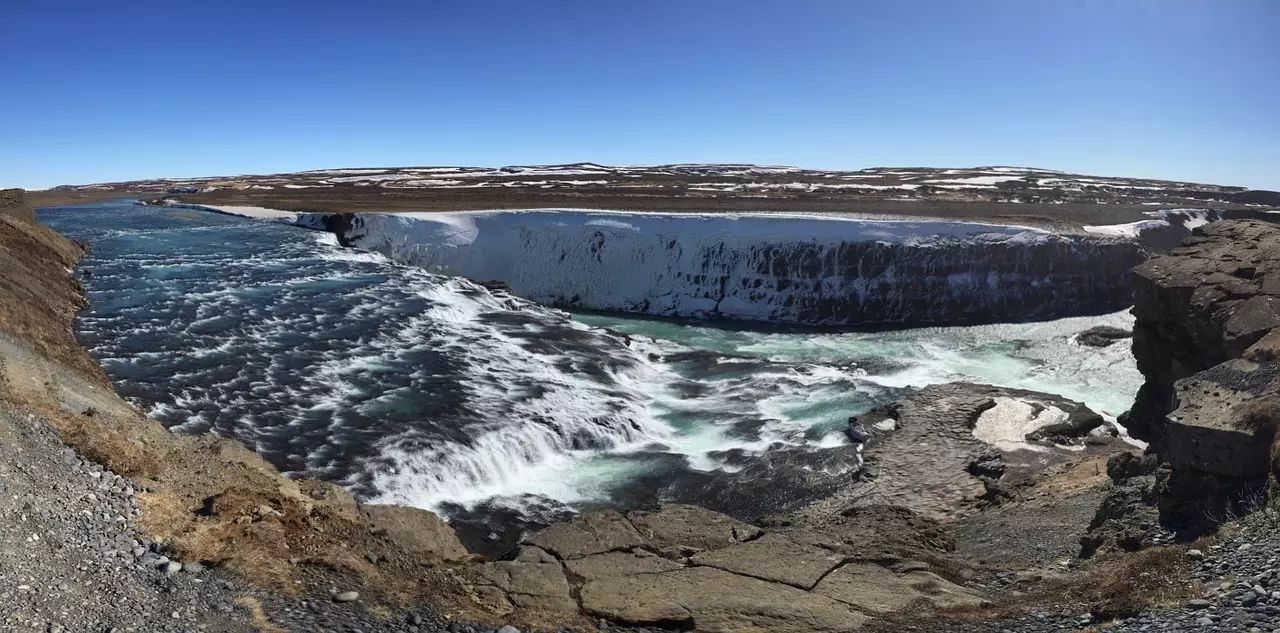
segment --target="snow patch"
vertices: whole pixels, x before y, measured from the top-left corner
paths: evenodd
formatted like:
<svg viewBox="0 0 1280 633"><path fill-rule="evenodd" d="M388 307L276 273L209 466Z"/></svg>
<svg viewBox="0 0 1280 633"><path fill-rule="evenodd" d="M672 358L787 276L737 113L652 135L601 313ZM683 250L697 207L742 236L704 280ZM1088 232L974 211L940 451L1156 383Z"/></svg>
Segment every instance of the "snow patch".
<svg viewBox="0 0 1280 633"><path fill-rule="evenodd" d="M997 397L995 406L983 413L976 422L973 433L976 438L1006 452L1025 450L1040 452L1047 448L1025 441L1027 435L1045 426L1066 421L1069 416L1065 411L1053 406L1045 406L1037 412L1037 407L1028 401L1007 397Z"/></svg>

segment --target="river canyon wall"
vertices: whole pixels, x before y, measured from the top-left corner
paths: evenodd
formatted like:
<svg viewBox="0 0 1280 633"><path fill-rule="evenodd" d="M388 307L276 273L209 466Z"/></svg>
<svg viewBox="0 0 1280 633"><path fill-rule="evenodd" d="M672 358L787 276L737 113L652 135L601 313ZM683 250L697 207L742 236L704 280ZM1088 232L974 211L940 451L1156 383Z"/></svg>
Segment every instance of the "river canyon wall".
<svg viewBox="0 0 1280 633"><path fill-rule="evenodd" d="M1134 435L1150 441L1154 450L1178 469L1243 480L1263 478L1277 470L1272 458L1272 444L1280 414L1280 226L1255 220L1210 224L1170 253L1151 259L1135 270L1134 354L1146 379L1127 421Z"/></svg>
<svg viewBox="0 0 1280 633"><path fill-rule="evenodd" d="M344 244L380 252L399 262L483 281L503 281L517 294L558 307L712 319L726 319L824 326L905 326L1036 320L1115 311L1131 304L1129 270L1144 258L1144 247L1130 239L1059 235L1023 227L957 222L912 222L853 220L829 216L652 214L547 210L514 212L363 214L299 214L298 224L334 231Z"/></svg>
<svg viewBox="0 0 1280 633"><path fill-rule="evenodd" d="M1121 548L1134 549L1157 542L1161 533L1174 533L1189 539L1215 530L1224 522L1262 510L1273 511L1280 456L1277 430L1280 426L1280 225L1258 221L1225 221L1202 227L1179 247L1149 260L1134 270L1135 291L1133 353L1145 380L1130 411L1120 418L1133 436L1150 443L1143 459L1120 460L1107 468L1115 484L1110 497L1100 508L1087 550L1114 538Z"/></svg>

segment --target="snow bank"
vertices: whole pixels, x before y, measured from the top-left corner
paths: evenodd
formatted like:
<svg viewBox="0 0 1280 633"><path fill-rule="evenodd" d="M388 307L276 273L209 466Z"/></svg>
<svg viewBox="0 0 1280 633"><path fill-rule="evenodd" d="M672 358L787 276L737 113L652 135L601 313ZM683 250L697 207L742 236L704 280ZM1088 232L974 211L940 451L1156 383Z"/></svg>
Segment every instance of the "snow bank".
<svg viewBox="0 0 1280 633"><path fill-rule="evenodd" d="M293 212L254 206L212 205L202 205L173 202L166 202L166 206L214 212L256 219L269 220L287 223L295 223L300 214Z"/></svg>
<svg viewBox="0 0 1280 633"><path fill-rule="evenodd" d="M1166 250L1177 246L1197 228L1211 222L1226 219L1231 213L1213 209L1192 209L1181 208L1157 210L1143 213L1151 218L1130 223L1110 225L1088 225L1083 227L1085 232L1096 235L1122 238L1139 242L1156 250Z"/></svg>

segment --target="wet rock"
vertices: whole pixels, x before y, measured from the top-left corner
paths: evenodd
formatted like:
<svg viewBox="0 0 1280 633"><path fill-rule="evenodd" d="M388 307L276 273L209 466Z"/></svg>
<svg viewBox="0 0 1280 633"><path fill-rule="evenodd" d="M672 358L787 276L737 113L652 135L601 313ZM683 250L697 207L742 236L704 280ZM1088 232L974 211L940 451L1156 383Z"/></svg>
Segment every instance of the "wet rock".
<svg viewBox="0 0 1280 633"><path fill-rule="evenodd" d="M1077 335L1076 340L1079 344L1094 347L1107 347L1121 340L1127 339L1132 337L1132 331L1110 326L1097 326L1084 331Z"/></svg>

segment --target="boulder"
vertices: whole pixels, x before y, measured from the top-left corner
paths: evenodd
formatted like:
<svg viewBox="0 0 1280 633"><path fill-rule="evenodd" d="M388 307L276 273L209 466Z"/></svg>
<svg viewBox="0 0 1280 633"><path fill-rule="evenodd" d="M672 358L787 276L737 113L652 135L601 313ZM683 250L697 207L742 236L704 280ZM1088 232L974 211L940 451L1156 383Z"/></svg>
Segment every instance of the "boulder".
<svg viewBox="0 0 1280 633"><path fill-rule="evenodd" d="M1107 347L1121 340L1131 338L1133 334L1131 330L1122 329L1110 326L1098 326L1087 329L1076 336L1076 341L1082 345L1094 347Z"/></svg>
<svg viewBox="0 0 1280 633"><path fill-rule="evenodd" d="M403 549L437 557L445 561L456 561L465 559L469 555L449 525L433 513L422 509L404 506L382 505L365 505L360 507L374 532L384 534Z"/></svg>
<svg viewBox="0 0 1280 633"><path fill-rule="evenodd" d="M1259 363L1280 361L1280 327L1272 330L1244 352L1243 358ZM1280 275L1276 275L1276 281L1280 284ZM1275 291L1280 296L1280 287Z"/></svg>

